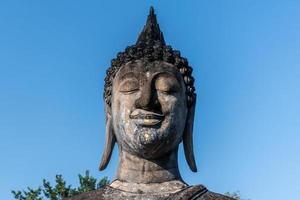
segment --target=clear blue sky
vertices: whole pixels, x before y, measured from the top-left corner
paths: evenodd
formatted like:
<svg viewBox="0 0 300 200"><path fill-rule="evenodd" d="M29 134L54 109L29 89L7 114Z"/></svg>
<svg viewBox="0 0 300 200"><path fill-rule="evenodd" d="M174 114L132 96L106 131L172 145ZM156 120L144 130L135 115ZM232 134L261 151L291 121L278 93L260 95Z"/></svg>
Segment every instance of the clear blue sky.
<svg viewBox="0 0 300 200"><path fill-rule="evenodd" d="M10 190L39 186L43 177L53 181L55 174L61 173L70 184L77 185L77 174L89 169L97 177L107 176L113 179L117 161L117 148L106 171L98 172L98 167L104 143L104 112L102 95L105 71L117 52L134 43L145 22L150 5L154 6L167 43L180 50L193 67L198 97L195 124L195 149L199 173L190 172L182 154L180 154L180 168L184 179L191 184L202 183L212 190L221 192L240 190L243 196L255 200L292 200L299 199L300 193L300 44L300 1L278 0L237 0L175 1L171 0L155 1L130 0L126 1L78 1L70 0L42 1L34 0L30 1L2 0L0 4L0 160L0 200L12 199Z"/></svg>

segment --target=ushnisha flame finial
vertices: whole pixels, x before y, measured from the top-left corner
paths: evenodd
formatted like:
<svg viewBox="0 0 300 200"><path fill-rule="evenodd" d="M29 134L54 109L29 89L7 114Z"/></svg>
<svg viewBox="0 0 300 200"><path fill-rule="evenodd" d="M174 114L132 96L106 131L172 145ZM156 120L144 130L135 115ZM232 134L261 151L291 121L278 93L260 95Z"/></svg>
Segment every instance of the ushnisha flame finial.
<svg viewBox="0 0 300 200"><path fill-rule="evenodd" d="M146 24L143 29L141 33L139 35L136 45L140 45L142 44L154 46L155 44L159 44L163 46L165 45L163 34L160 30L159 26L157 22L156 16L154 10L154 9L151 5L150 9Z"/></svg>

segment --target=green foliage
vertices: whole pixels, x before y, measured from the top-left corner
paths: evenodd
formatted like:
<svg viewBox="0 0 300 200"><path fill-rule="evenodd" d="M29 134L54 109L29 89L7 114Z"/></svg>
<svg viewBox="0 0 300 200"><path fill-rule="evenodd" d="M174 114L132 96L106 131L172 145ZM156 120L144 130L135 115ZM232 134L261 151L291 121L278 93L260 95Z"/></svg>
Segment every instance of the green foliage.
<svg viewBox="0 0 300 200"><path fill-rule="evenodd" d="M13 195L14 195L15 199L22 200L42 200L41 194L41 190L40 186L38 189L33 189L28 187L26 192L23 189L23 192L19 191L12 191Z"/></svg>
<svg viewBox="0 0 300 200"><path fill-rule="evenodd" d="M38 187L37 189L33 189L28 187L27 190L19 191L12 191L12 193L15 199L20 200L42 200L46 199L53 200L62 200L63 198L70 197L86 192L102 188L103 187L108 184L109 184L109 181L107 177L98 180L90 175L88 170L87 169L84 176L80 174L78 175L79 179L79 187L73 189L71 185L67 185L65 180L63 179L62 175L56 175L55 180L55 184L53 187L48 180L43 179L43 182L42 187Z"/></svg>
<svg viewBox="0 0 300 200"><path fill-rule="evenodd" d="M240 192L238 191L234 192L226 192L225 195L237 200L248 200L250 199L245 199L241 198Z"/></svg>
<svg viewBox="0 0 300 200"><path fill-rule="evenodd" d="M238 191L236 192L231 192L233 193L229 192L226 192L225 195L235 199L237 200L241 200L239 192Z"/></svg>

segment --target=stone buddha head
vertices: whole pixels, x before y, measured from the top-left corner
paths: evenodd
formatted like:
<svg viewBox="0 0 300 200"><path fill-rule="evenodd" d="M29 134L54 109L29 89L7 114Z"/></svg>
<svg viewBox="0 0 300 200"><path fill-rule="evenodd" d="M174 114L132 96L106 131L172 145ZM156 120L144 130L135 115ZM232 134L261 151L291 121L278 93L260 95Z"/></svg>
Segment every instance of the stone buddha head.
<svg viewBox="0 0 300 200"><path fill-rule="evenodd" d="M137 157L154 161L171 152L177 151L179 143L183 142L186 160L189 166L192 171L197 171L194 158L193 149L193 126L196 97L194 85L194 80L192 76L192 69L188 64L187 59L181 57L180 52L172 49L171 46L166 45L155 16L153 8L151 8L146 24L141 32L135 45L127 47L124 52L118 53L117 57L111 61L111 66L107 71L105 81L104 95L106 114L106 139L105 148L100 166L100 170L105 169L110 159L114 145L117 142L120 151L124 151Z"/></svg>
<svg viewBox="0 0 300 200"><path fill-rule="evenodd" d="M193 151L193 127L196 98L192 69L185 58L181 57L180 52L165 44L164 38L156 19L153 8L151 8L147 21L135 44L126 48L124 52L118 53L116 58L111 61L111 65L106 73L104 93L106 116L106 137L104 153L100 165L100 170L104 170L109 162L115 143L119 146L119 163L116 178L108 185L100 189L82 194L70 199L77 200L81 199L94 200L130 199L135 200L181 200L185 199L202 200L210 200L214 199L225 200L233 200L233 199L210 191L203 185L189 185L182 180L178 167L178 146L182 141L187 162L192 171L197 172Z"/></svg>

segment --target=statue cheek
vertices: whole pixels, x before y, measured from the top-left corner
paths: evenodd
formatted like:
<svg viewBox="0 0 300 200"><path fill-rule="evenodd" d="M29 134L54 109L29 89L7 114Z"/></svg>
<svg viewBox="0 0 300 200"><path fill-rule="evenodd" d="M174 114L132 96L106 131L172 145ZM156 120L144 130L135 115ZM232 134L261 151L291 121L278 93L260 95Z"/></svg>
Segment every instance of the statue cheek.
<svg viewBox="0 0 300 200"><path fill-rule="evenodd" d="M159 101L161 105L162 111L164 113L168 113L177 112L177 110L181 110L181 109L186 107L185 103L184 105L184 100L183 98L179 98L175 96L169 95L165 96L161 96L159 97Z"/></svg>
<svg viewBox="0 0 300 200"><path fill-rule="evenodd" d="M176 97L169 95L159 95L158 98L163 113L170 112L177 103L177 101L178 101Z"/></svg>
<svg viewBox="0 0 300 200"><path fill-rule="evenodd" d="M125 95L118 93L113 96L113 101L112 108L113 106L114 115L118 115L118 117L125 119L125 117L129 115L130 110L132 110L135 100L135 95ZM120 116L121 115L123 116Z"/></svg>
<svg viewBox="0 0 300 200"><path fill-rule="evenodd" d="M167 104L168 108L168 112L170 113L170 123L173 124L172 126L176 127L181 130L183 126L182 127L183 122L185 122L187 114L187 108L186 103L183 98L174 98L172 102Z"/></svg>
<svg viewBox="0 0 300 200"><path fill-rule="evenodd" d="M113 124L116 136L121 146L125 145L128 150L128 146L132 146L131 141L133 137L134 129L135 128L131 121L130 116L130 114L134 108L134 101L131 95L125 95L119 94L121 95L115 96L112 106L114 108L112 109L113 115Z"/></svg>

